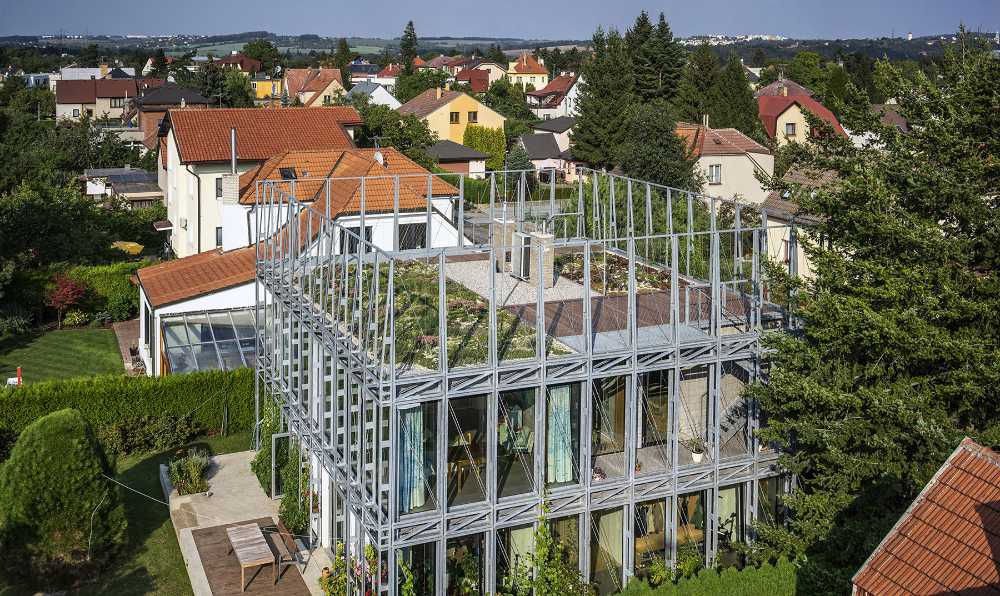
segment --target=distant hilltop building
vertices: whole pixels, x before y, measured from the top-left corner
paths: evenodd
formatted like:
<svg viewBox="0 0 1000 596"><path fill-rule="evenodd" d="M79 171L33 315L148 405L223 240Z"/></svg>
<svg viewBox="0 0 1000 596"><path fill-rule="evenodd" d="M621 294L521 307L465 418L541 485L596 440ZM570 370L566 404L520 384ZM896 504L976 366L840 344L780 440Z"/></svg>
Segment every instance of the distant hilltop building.
<svg viewBox="0 0 1000 596"><path fill-rule="evenodd" d="M907 35L907 41L911 41L913 40L913 36L912 32L908 32Z"/></svg>

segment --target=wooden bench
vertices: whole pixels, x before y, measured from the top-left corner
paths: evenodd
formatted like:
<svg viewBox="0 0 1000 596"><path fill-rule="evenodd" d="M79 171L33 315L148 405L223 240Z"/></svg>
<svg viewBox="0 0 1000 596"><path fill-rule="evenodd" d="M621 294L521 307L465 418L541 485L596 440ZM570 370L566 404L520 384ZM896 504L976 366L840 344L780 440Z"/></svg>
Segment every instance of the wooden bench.
<svg viewBox="0 0 1000 596"><path fill-rule="evenodd" d="M278 576L279 580L285 567L293 565L299 566L299 549L295 541L294 535L290 532L284 524L279 520L276 526L270 526L266 529L271 534L273 543L278 553L277 562L279 568Z"/></svg>

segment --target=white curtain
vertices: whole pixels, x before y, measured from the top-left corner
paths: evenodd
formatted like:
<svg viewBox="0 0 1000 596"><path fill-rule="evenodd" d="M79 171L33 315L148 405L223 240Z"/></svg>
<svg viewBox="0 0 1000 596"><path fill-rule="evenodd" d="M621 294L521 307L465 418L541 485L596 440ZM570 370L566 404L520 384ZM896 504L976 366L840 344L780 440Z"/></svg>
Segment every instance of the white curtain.
<svg viewBox="0 0 1000 596"><path fill-rule="evenodd" d="M400 433L401 437L400 462L400 506L403 513L422 507L425 503L423 448L423 408L419 405L410 409L400 411Z"/></svg>
<svg viewBox="0 0 1000 596"><path fill-rule="evenodd" d="M565 385L549 390L548 415L547 468L547 477L549 483L573 482L573 453L572 449L573 441L571 419L572 413L571 386Z"/></svg>

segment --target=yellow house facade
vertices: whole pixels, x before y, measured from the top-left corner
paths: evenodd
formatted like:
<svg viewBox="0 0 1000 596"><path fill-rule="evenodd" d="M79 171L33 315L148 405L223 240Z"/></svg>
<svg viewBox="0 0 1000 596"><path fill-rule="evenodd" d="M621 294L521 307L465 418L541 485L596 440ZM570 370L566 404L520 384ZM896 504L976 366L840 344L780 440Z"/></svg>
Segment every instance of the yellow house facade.
<svg viewBox="0 0 1000 596"><path fill-rule="evenodd" d="M282 80L278 78L258 78L251 79L251 85L256 99L260 100L272 98L279 98L282 94Z"/></svg>
<svg viewBox="0 0 1000 596"><path fill-rule="evenodd" d="M455 91L436 89L432 89L424 92L400 107L398 111L403 114L411 114L425 121L430 131L436 134L439 140L448 140L461 144L467 127L472 123L487 128L504 128L505 118L498 113L469 95Z"/></svg>
<svg viewBox="0 0 1000 596"><path fill-rule="evenodd" d="M544 66L544 62L537 60L528 53L523 53L517 60L510 62L508 66L507 75L512 83L518 84L527 89L530 84L536 90L546 86L549 81L549 76L548 71Z"/></svg>

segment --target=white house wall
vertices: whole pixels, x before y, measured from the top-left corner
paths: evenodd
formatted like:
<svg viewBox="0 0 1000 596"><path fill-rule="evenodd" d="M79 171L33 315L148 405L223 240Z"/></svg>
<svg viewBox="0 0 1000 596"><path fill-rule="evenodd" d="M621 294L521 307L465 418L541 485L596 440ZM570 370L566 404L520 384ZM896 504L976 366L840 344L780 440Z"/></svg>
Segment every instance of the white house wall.
<svg viewBox="0 0 1000 596"><path fill-rule="evenodd" d="M712 184L705 182L704 192L711 196L729 199L735 197L739 197L748 202L755 204L762 204L770 191L763 188L760 181L755 176L756 170L761 170L769 177L773 175L774 165L773 154L748 154L709 156L701 156L698 161L698 167L708 181L710 165L721 165L721 184Z"/></svg>

